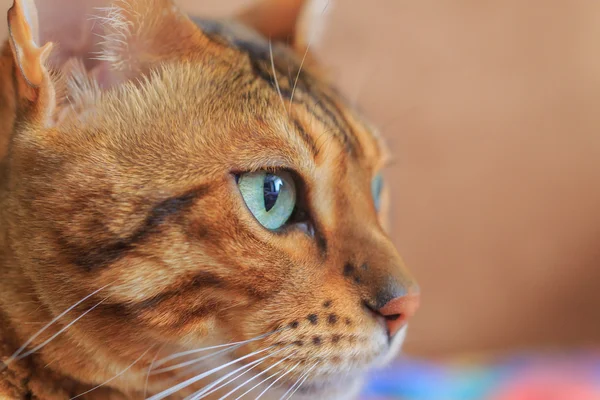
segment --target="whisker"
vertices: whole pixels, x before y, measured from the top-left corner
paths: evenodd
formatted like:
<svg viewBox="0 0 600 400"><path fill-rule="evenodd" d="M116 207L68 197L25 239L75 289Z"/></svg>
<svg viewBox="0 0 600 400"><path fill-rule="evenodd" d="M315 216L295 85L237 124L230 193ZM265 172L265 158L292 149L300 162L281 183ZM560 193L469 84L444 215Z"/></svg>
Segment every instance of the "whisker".
<svg viewBox="0 0 600 400"><path fill-rule="evenodd" d="M186 361L181 363L170 366L157 369L151 372L152 375L158 374L189 366L195 364L197 364L205 360L212 358L221 354L233 351L241 347L250 342L258 340L282 330L286 328L280 328L279 330L264 334L249 340L223 345L212 346L212 348L217 348L226 346L230 346L229 347L207 355L191 360ZM207 350L211 348L198 349L201 350Z"/></svg>
<svg viewBox="0 0 600 400"><path fill-rule="evenodd" d="M162 365L174 359L188 355L200 352L222 348L231 346L244 344L253 342L259 340L286 329L285 327L278 329L255 337L247 340L218 345L197 349L190 350L172 354L159 360L155 363L155 367Z"/></svg>
<svg viewBox="0 0 600 400"><path fill-rule="evenodd" d="M298 80L310 48L315 35L311 35L308 42L302 59L294 81L293 87L291 92L290 101L288 107L288 115L291 111L291 107L293 103L294 94L297 86ZM324 15L329 5L329 1L327 1L321 13Z"/></svg>
<svg viewBox="0 0 600 400"><path fill-rule="evenodd" d="M258 374L250 378L230 391L220 398L218 399L222 400L226 398L244 386L248 383L267 373L270 370L288 359L297 353L298 352L295 352L280 360ZM252 390L251 388L249 391L245 392L242 396ZM236 378L236 379L240 377L241 377L241 375Z"/></svg>
<svg viewBox="0 0 600 400"><path fill-rule="evenodd" d="M202 389L191 397L185 400L199 400L205 397L218 390L230 382L228 382L221 386L215 389L211 390L213 388L217 385L240 371L250 367L250 368L245 371L241 374L233 379L234 380L256 367L261 363L267 359L277 354L291 346L287 346L260 358L246 365L244 365L229 373ZM291 357L294 353L287 357Z"/></svg>
<svg viewBox="0 0 600 400"><path fill-rule="evenodd" d="M21 355L18 356L17 360L22 359L34 353L39 350L45 346L66 330L75 323L104 302L108 299L108 296L84 312L79 316L69 323L62 328L48 339L39 345Z"/></svg>
<svg viewBox="0 0 600 400"><path fill-rule="evenodd" d="M260 362L255 365L249 364L237 369L233 373L245 368L248 368L237 376L236 376L224 383L213 389L208 392L201 393L204 389L194 394L195 395L201 395L200 399L212 394L217 391L228 385L241 377L264 362L264 359L261 359ZM220 379L219 381L214 383L219 383ZM247 367L250 366L250 368Z"/></svg>
<svg viewBox="0 0 600 400"><path fill-rule="evenodd" d="M304 63L309 51L312 39L312 36L311 39L308 43L305 51L295 78L291 93L290 100L288 106L288 114L290 114L295 92L301 71L303 67Z"/></svg>
<svg viewBox="0 0 600 400"><path fill-rule="evenodd" d="M273 382L263 390L255 400L259 400L270 388L280 380L293 371L301 362L300 361L292 367L290 369L280 376Z"/></svg>
<svg viewBox="0 0 600 400"><path fill-rule="evenodd" d="M271 38L270 40L269 38L269 49L271 64L273 75L273 79L280 99L282 104L283 109L285 110L285 104L279 84L276 72L273 55Z"/></svg>
<svg viewBox="0 0 600 400"><path fill-rule="evenodd" d="M230 347L218 351L201 357L176 364L172 366L165 367L151 371L151 375L155 375L189 366L195 364L197 364L205 360L212 358L221 354L236 350L245 344L237 344L237 345Z"/></svg>
<svg viewBox="0 0 600 400"><path fill-rule="evenodd" d="M158 350L155 355L150 364L147 372L145 381L143 398L146 398L147 391L150 374L152 370L154 364L161 350L164 348L165 344L163 344Z"/></svg>
<svg viewBox="0 0 600 400"><path fill-rule="evenodd" d="M304 372L304 373L300 375L294 384L281 396L279 400L284 400L285 397L293 390L298 386L299 386L300 381L306 376L309 374L306 372Z"/></svg>
<svg viewBox="0 0 600 400"><path fill-rule="evenodd" d="M88 295L71 306L54 318L47 324L33 335L12 355L8 359L4 364L4 366L0 366L0 371L7 367L10 363L14 361L27 346L49 327L55 323L61 318L80 304L96 294L110 285L111 284L107 284Z"/></svg>
<svg viewBox="0 0 600 400"><path fill-rule="evenodd" d="M229 366L243 360L253 356L269 350L275 346L271 346L269 347L255 351L246 355L203 373L195 376L183 382L178 384L155 395L149 398L148 400L159 400L179 391L180 390L193 384L204 378Z"/></svg>
<svg viewBox="0 0 600 400"><path fill-rule="evenodd" d="M321 362L317 362L309 369L300 383L294 390L286 400L290 400L292 397L296 392L308 378L309 377L309 373Z"/></svg>
<svg viewBox="0 0 600 400"><path fill-rule="evenodd" d="M299 383L310 371L310 369L307 371L306 371L300 375L295 383L280 397L280 400L283 400Z"/></svg>
<svg viewBox="0 0 600 400"><path fill-rule="evenodd" d="M274 378L275 377L280 374L281 374L282 371L279 371L269 376L256 384L251 388L245 392L241 395L236 398L235 400L239 400L240 399L248 393L249 393L262 384L270 379Z"/></svg>
<svg viewBox="0 0 600 400"><path fill-rule="evenodd" d="M152 346L144 352L134 361L128 366L116 375L102 383L86 391L75 396L70 398L70 400L73 400L93 391L94 390L103 386L118 378L132 367L148 353L154 346Z"/></svg>

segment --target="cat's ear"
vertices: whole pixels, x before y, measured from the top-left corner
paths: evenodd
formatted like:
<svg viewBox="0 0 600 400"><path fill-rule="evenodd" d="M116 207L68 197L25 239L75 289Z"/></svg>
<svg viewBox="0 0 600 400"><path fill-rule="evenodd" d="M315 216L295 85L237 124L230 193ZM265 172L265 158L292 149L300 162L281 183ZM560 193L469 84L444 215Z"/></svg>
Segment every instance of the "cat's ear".
<svg viewBox="0 0 600 400"><path fill-rule="evenodd" d="M103 68L107 70L100 75L110 83L122 80L124 74L127 78L135 77L141 73L151 64L160 63L169 59L179 59L186 58L206 42L206 38L191 20L177 8L172 0L17 0L12 10L13 20L18 21L13 30L25 24L14 18L22 10L21 14L29 27L29 35L36 44L40 46L51 41L57 46L48 59L51 69L59 69L71 58L81 59L87 70ZM22 70L33 73L36 77L35 70ZM19 29L16 33L22 36Z"/></svg>
<svg viewBox="0 0 600 400"><path fill-rule="evenodd" d="M187 59L201 52L207 44L207 39L196 25L176 6L172 0L114 0L110 6L96 12L96 20L99 24L100 35L101 39L98 45L98 60L107 64L109 71L117 71L122 75L111 79L129 79L138 77L146 73L149 68L170 60L182 60Z"/></svg>
<svg viewBox="0 0 600 400"><path fill-rule="evenodd" d="M9 34L9 41L16 69L16 89L21 102L25 103L29 118L35 122L43 124L48 121L55 107L55 98L54 87L46 63L53 46L50 41L40 46L37 9L33 0L15 0L7 15Z"/></svg>
<svg viewBox="0 0 600 400"><path fill-rule="evenodd" d="M99 90L142 77L153 67L170 60L183 60L201 52L208 40L191 20L175 6L172 0L16 0L8 13L10 40L14 60L19 72L17 81L20 98L25 98L37 113L26 118L41 118L47 124L57 108L55 91L65 95L71 100L93 98ZM73 79L78 82L93 82L93 85L65 85L65 79ZM91 93L63 93L66 87L78 91L87 90Z"/></svg>
<svg viewBox="0 0 600 400"><path fill-rule="evenodd" d="M256 30L271 40L287 42L299 53L304 53L308 47L313 49L320 44L324 32L331 6L332 0L257 0L257 3L242 11L236 18L241 22Z"/></svg>

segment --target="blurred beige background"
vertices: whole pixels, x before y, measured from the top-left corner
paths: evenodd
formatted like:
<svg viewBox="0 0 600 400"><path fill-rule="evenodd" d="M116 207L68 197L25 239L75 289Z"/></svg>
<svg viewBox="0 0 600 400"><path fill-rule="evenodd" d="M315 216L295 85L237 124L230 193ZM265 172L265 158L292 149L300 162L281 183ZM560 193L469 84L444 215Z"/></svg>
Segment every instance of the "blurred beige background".
<svg viewBox="0 0 600 400"><path fill-rule="evenodd" d="M441 355L459 351L500 350L534 346L579 345L600 341L600 2L585 0L444 0L338 0L334 5L327 34L319 52L349 97L361 106L387 137L396 161L386 174L394 196L394 238L406 261L418 277L423 290L423 305L411 328L406 350L418 355ZM250 2L246 0L179 0L197 15L226 15ZM7 9L10 0L0 0L0 5Z"/></svg>

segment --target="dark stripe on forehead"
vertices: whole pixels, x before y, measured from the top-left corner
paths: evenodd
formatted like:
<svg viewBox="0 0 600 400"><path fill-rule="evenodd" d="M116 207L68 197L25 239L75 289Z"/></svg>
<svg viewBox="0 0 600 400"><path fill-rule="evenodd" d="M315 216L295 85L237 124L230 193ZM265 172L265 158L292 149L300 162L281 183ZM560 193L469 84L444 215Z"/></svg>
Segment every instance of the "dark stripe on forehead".
<svg viewBox="0 0 600 400"><path fill-rule="evenodd" d="M158 232L158 228L170 217L181 213L190 207L195 200L207 193L207 187L203 186L179 196L164 200L154 206L147 215L143 223L129 236L122 238L107 238L98 243L98 238L89 242L93 245L86 249L76 245L60 235L57 241L63 252L70 260L74 264L89 271L110 265L124 256L129 252L135 249L137 245L150 236ZM101 233L104 227L98 221L98 228Z"/></svg>
<svg viewBox="0 0 600 400"><path fill-rule="evenodd" d="M300 63L292 50L279 44L273 44L270 49L269 41L257 33L233 21L222 22L213 20L193 19L212 41L226 47L235 49L242 53L247 55L253 74L258 78L267 83L275 91L279 91L285 100L291 101L293 92L293 103L302 105L337 138L341 141L348 151L356 152L359 148L353 127L346 118L342 109L334 98L338 94L334 89L318 83L304 68L300 70ZM314 144L310 148L317 148Z"/></svg>
<svg viewBox="0 0 600 400"><path fill-rule="evenodd" d="M318 156L319 150L315 142L312 137L308 134L300 122L296 117L291 117L296 130L301 138L309 148L314 156Z"/></svg>

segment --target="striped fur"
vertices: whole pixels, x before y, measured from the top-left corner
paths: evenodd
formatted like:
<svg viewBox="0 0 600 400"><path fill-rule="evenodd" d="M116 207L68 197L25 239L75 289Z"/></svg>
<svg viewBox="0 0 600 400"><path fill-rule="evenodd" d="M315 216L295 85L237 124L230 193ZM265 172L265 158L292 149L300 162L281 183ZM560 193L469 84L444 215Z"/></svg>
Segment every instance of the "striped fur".
<svg viewBox="0 0 600 400"><path fill-rule="evenodd" d="M94 389L81 398L142 398L145 392L154 395L203 370L262 349L280 349L255 369L285 375L268 394L277 398L306 376L306 380L294 398L345 398L353 395L365 371L393 354L404 338L388 343L385 331L367 309L388 302L382 291L392 281L411 287L413 280L384 230L385 210L377 214L371 196L370 181L386 162L381 140L319 71L313 57L305 63L304 49L273 41L237 21L190 20L167 0L117 0L102 18L110 33L94 45L102 47L100 60L84 60L87 72L64 58L59 46L47 65L49 78L31 88L23 78L7 44L0 62L1 93L10 100L0 105L3 124L0 131L0 157L5 153L0 169L0 396L63 400ZM294 171L301 193L299 198L313 228L310 232L293 227L272 233L261 227L247 210L233 178L236 173L263 169ZM153 362L171 354L206 346L256 339L201 364L201 369L186 368L149 374ZM69 326L35 353L21 360L10 356L47 323L75 304L72 309L35 338L26 349L34 348ZM175 393L173 398L183 397L214 381L213 375ZM41 103L51 88L57 101ZM230 386L208 398L218 398L234 386ZM295 44L305 42L291 36Z"/></svg>

